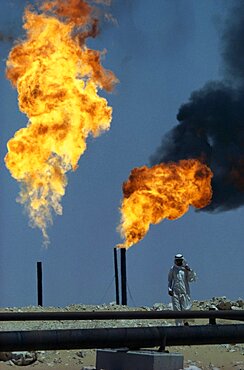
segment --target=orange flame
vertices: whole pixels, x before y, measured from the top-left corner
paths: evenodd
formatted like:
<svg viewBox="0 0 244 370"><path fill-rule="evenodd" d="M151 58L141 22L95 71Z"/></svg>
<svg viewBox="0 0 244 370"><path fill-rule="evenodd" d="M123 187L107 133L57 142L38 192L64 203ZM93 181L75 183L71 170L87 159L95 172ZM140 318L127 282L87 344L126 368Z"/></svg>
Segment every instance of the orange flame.
<svg viewBox="0 0 244 370"><path fill-rule="evenodd" d="M124 197L121 208L121 223L118 229L123 239L125 239L124 243L116 246L122 248L128 248L142 239L148 231L151 224L157 224L166 218L172 220L179 218L188 211L190 205L201 209L210 203L212 194L211 184L212 172L208 167L197 160L191 159L189 160L182 160L178 163L160 164L150 168L145 166L138 168L134 168L131 172L128 181L123 184L123 191Z"/></svg>
<svg viewBox="0 0 244 370"><path fill-rule="evenodd" d="M100 62L101 53L88 48L85 43L87 37L96 35L98 31L98 20L93 16L94 10L83 0L54 0L44 1L38 13L31 9L26 9L24 29L27 33L26 40L17 44L10 53L7 63L6 76L18 90L18 98L20 110L28 116L29 120L27 127L19 130L7 144L8 152L5 158L6 165L14 178L21 183L21 189L18 201L25 205L29 215L31 224L40 228L44 237L44 242L48 243L47 227L52 221L52 211L62 215L61 197L65 194L65 188L67 184L66 171L77 168L79 159L86 149L86 140L89 134L96 137L103 131L109 129L112 116L112 110L105 99L98 96L97 91L100 87L110 92L117 81L112 72L104 69Z"/></svg>

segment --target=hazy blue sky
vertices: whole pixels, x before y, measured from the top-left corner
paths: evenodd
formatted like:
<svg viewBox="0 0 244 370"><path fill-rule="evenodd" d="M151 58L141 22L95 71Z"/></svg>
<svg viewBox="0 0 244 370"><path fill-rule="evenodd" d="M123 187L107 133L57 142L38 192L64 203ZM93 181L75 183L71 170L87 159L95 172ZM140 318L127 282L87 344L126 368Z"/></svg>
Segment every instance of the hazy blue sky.
<svg viewBox="0 0 244 370"><path fill-rule="evenodd" d="M225 20L230 18L230 7L236 1L218 0L157 0L151 1L114 0L111 11L118 24L104 24L98 38L89 42L90 47L101 50L108 49L102 65L114 72L120 81L112 95L102 92L113 109L113 118L110 130L95 139L88 139L88 149L81 158L77 171L68 173L68 185L62 202L64 215L55 217L53 226L49 228L50 244L47 249L42 247L41 232L28 226L28 217L24 214L22 206L16 202L20 186L11 176L4 164L7 142L19 128L26 126L27 117L19 111L16 92L5 77L5 62L12 45L11 38L16 39L21 32L22 14L26 1L20 0L1 0L0 33L3 39L0 43L0 96L1 120L0 159L1 163L0 180L0 306L23 306L36 304L36 261L43 261L43 282L44 304L59 306L76 303L91 304L107 303L115 300L113 254L113 247L122 240L116 230L120 220L119 208L122 197L122 184L134 167L150 164L150 157L156 152L165 134L177 125L176 116L181 105L187 102L192 92L202 88L209 80L223 80L224 67L221 55L221 36ZM166 221L151 227L146 238L127 251L127 276L129 288L128 301L130 305L151 305L156 302L168 303L167 286L167 274L176 253L183 253L198 275L198 281L192 287L192 298L197 299L206 299L216 296L226 296L233 299L244 296L243 263L243 244L244 240L243 223L244 209L240 207L226 212L211 213L190 211L177 221Z"/></svg>

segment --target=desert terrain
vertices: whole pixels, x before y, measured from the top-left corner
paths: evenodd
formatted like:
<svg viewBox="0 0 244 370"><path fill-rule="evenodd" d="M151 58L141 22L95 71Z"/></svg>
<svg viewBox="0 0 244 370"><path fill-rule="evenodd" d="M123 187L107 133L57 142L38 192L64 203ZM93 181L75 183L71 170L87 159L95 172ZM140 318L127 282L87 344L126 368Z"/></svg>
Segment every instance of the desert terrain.
<svg viewBox="0 0 244 370"><path fill-rule="evenodd" d="M78 350L65 350L26 352L0 352L0 370L5 370L22 366L32 369L40 370L45 369L62 370L66 369L75 370L90 370L95 369L96 361L96 350L91 349L87 350L82 349ZM195 370L232 370L244 370L244 343L236 344L227 343L219 345L207 345L185 346L170 347L166 348L170 353L182 353L184 356L184 369ZM1 322L1 331L24 330L31 330L85 328L116 327L159 326L175 325L173 320L117 320L99 321L94 320L80 321L77 320L73 321L47 321ZM74 312L106 310L119 311L139 310L156 311L170 309L170 306L162 303L157 303L151 307L137 307L121 306L112 304L94 305L71 305L64 308L56 307L38 307L34 306L17 308L16 307L6 308L0 308L0 312L53 312L64 311ZM207 310L211 307L217 309L230 309L234 310L239 309L244 310L244 302L241 298L235 301L231 301L224 297L219 297L204 301L194 301L192 310ZM197 325L208 324L208 319L197 319L188 321L190 325ZM217 324L241 323L236 321L217 319ZM157 351L158 347L153 350Z"/></svg>

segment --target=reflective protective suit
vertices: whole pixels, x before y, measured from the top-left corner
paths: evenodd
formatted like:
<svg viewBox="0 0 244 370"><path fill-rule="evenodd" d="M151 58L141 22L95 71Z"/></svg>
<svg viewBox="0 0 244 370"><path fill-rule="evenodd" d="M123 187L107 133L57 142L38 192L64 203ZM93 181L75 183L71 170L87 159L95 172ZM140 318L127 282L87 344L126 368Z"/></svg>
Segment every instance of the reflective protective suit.
<svg viewBox="0 0 244 370"><path fill-rule="evenodd" d="M192 305L190 294L190 290L189 283L190 282L196 281L196 273L192 269L188 270L185 267L185 263L181 266L177 266L176 264L173 266L171 268L168 275L168 288L169 292L173 293L172 297L172 301L173 309L177 311L190 310ZM176 320L176 325L183 325L183 320Z"/></svg>

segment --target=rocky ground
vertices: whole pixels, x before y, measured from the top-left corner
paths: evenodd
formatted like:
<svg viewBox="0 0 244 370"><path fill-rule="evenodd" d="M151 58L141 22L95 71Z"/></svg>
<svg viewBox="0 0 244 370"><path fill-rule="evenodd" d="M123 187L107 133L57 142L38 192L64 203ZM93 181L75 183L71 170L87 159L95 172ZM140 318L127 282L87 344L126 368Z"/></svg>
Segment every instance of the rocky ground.
<svg viewBox="0 0 244 370"><path fill-rule="evenodd" d="M82 350L66 350L27 352L0 352L0 370L7 369L19 366L27 366L28 368L62 370L66 369L77 370L88 370L95 369L96 359L96 350ZM219 345L189 346L181 346L167 348L171 352L183 353L184 357L184 368L188 370L229 370L233 369L238 370L244 370L244 344L235 344L228 343ZM113 327L162 326L174 325L174 321L170 320L117 320L101 321L90 320L86 321L41 321L9 322L1 322L1 331L26 330L63 329ZM0 312L47 312L68 311L72 312L79 311L87 311L110 310L110 311L135 310L157 311L161 310L170 309L170 305L165 305L161 303L157 303L152 307L137 307L119 306L112 303L108 305L71 305L65 308L51 307L45 307L1 308ZM205 301L194 301L193 306L193 310L208 310L210 307L221 310L230 309L244 309L244 302L241 298L236 301L231 301L224 297L220 297ZM189 320L190 325L201 324L209 324L207 319L197 320ZM216 323L220 324L230 323L232 322L218 319Z"/></svg>

